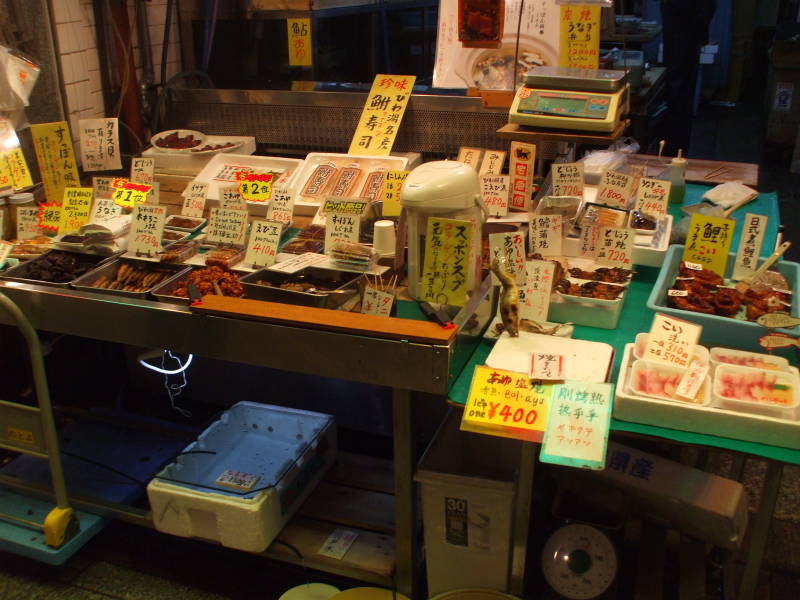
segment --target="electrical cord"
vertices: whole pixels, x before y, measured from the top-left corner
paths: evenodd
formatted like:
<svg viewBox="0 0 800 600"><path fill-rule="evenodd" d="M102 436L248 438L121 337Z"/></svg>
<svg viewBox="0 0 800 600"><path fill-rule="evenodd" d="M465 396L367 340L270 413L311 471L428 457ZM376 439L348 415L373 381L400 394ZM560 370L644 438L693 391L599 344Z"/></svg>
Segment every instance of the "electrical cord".
<svg viewBox="0 0 800 600"><path fill-rule="evenodd" d="M105 469L133 482L146 489L147 483L141 481L131 476L126 473L115 468L95 460L66 451L61 450L61 454L93 465Z"/></svg>

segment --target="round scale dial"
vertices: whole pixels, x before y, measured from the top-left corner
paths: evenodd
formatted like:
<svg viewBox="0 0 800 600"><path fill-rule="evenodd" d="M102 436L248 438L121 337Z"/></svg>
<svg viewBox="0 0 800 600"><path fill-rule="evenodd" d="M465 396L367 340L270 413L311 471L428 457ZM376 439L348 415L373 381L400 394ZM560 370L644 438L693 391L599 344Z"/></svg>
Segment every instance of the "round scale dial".
<svg viewBox="0 0 800 600"><path fill-rule="evenodd" d="M555 531L545 544L542 556L542 568L545 579L555 592L571 600L588 600L598 597L608 589L614 580L617 569L617 557L613 544L603 532L591 526L580 524L569 524Z"/></svg>

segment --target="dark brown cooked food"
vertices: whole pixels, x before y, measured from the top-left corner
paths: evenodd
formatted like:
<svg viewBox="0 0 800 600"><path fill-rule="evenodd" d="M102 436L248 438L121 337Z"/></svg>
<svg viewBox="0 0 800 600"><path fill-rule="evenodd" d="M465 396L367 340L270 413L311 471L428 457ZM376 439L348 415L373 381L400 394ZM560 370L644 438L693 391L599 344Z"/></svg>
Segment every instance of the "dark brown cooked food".
<svg viewBox="0 0 800 600"><path fill-rule="evenodd" d="M179 217L173 216L168 220L167 225L171 227L176 227L188 229L192 229L198 226L200 221L187 217Z"/></svg>
<svg viewBox="0 0 800 600"><path fill-rule="evenodd" d="M633 211L631 215L631 226L636 229L653 231L657 228L657 221L648 215L643 214L639 211Z"/></svg>
<svg viewBox="0 0 800 600"><path fill-rule="evenodd" d="M219 267L214 266L196 270L190 273L185 281L179 282L172 295L180 297L188 297L187 286L192 282L197 288L201 295L216 294L215 283L224 296L241 297L244 291L237 274Z"/></svg>
<svg viewBox="0 0 800 600"><path fill-rule="evenodd" d="M344 285L345 281L338 279L320 279L302 274L297 274L279 284L265 280L259 280L255 282L256 284L293 291L311 293L323 294L336 289Z"/></svg>
<svg viewBox="0 0 800 600"><path fill-rule="evenodd" d="M162 240L175 241L182 239L187 234L183 233L169 230L164 230L162 234Z"/></svg>
<svg viewBox="0 0 800 600"><path fill-rule="evenodd" d="M221 144L207 144L199 148L193 148L190 152L204 152L214 150L220 150L232 147L236 145L231 142Z"/></svg>
<svg viewBox="0 0 800 600"><path fill-rule="evenodd" d="M617 285L595 281L589 281L579 285L572 283L566 279L560 279L556 285L556 290L563 294L574 296L599 299L608 300L615 300L624 292L625 287Z"/></svg>
<svg viewBox="0 0 800 600"><path fill-rule="evenodd" d="M117 269L111 278L104 275L92 282L89 286L101 289L109 289L133 292L146 292L172 275L174 272L138 264L122 263Z"/></svg>
<svg viewBox="0 0 800 600"><path fill-rule="evenodd" d="M183 137L179 136L177 132L173 132L159 139L158 137L153 144L161 148L176 149L189 149L198 146L201 142L201 140L197 139L191 134Z"/></svg>
<svg viewBox="0 0 800 600"><path fill-rule="evenodd" d="M28 266L27 271L23 276L24 278L55 283L67 283L86 273L95 267L98 261L98 257L87 258L53 250L45 257L32 261Z"/></svg>
<svg viewBox="0 0 800 600"><path fill-rule="evenodd" d="M633 271L617 267L610 268L606 267L602 267L591 271L586 271L579 268L570 268L569 273L572 277L608 283L625 283L632 274Z"/></svg>

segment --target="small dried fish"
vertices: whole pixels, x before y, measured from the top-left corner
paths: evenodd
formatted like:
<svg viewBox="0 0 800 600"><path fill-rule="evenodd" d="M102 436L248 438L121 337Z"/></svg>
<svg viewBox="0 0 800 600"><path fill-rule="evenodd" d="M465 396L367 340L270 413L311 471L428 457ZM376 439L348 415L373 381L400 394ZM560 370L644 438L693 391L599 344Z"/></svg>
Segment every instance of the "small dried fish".
<svg viewBox="0 0 800 600"><path fill-rule="evenodd" d="M499 310L504 329L508 332L511 337L519 337L519 292L514 275L508 271L505 256L494 259L491 265L491 270L497 277L501 283L502 287Z"/></svg>

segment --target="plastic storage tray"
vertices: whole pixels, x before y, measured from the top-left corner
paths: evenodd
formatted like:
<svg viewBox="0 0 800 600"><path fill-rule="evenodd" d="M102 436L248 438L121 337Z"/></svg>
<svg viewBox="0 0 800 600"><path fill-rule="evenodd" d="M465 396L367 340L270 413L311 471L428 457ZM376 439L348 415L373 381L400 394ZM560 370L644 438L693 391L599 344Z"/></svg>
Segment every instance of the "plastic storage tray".
<svg viewBox="0 0 800 600"><path fill-rule="evenodd" d="M324 414L251 402L239 402L226 411L173 461L151 481L147 488L156 530L183 537L193 537L218 542L227 547L253 552L264 551L331 466L336 457L336 437L333 417ZM219 484L219 480L226 472L232 472L233 483ZM237 486L236 479L246 484Z"/></svg>
<svg viewBox="0 0 800 600"><path fill-rule="evenodd" d="M172 278L187 274L191 268L182 264L143 262L124 258L105 263L73 281L71 285L73 288L89 292L102 293L142 299L146 298L150 292L159 285L169 282ZM91 285L102 277L112 278L123 264L132 265L143 265L148 267L150 272L161 271L166 273L164 279L146 290L139 292L126 291L119 289L98 288Z"/></svg>
<svg viewBox="0 0 800 600"><path fill-rule="evenodd" d="M343 304L353 296L359 293L359 282L363 276L356 273L317 268L312 266L292 274L283 273L267 269L263 269L247 275L240 280L245 291L245 297L253 299L323 308L335 308ZM338 278L339 285L327 291L315 293L280 288L279 285L297 277L302 274L319 283L332 281ZM270 286L258 283L260 281L270 282Z"/></svg>
<svg viewBox="0 0 800 600"><path fill-rule="evenodd" d="M119 256L119 252L109 256L74 252L65 250L54 249L48 251L29 261L20 264L12 268L0 273L0 279L8 280L37 285L41 285L53 287L68 288L72 282L83 276L84 274L70 281L64 282L55 282L29 278L29 268L34 265L55 253L65 254L75 256L94 264L93 270L98 266Z"/></svg>
<svg viewBox="0 0 800 600"><path fill-rule="evenodd" d="M737 348L759 352L764 350L758 345L758 339L768 332L765 328L753 322L715 315L708 315L679 309L668 306L666 294L674 282L683 253L684 245L671 245L665 260L647 302L647 308L702 325L701 343L707 347L719 345L727 346L734 342ZM800 266L796 263L785 261L778 261L775 266L786 278L793 295L790 312L793 317L800 317L800 287L798 286ZM796 337L800 336L800 325L792 328L775 330ZM730 277L735 261L735 254L730 253L725 276Z"/></svg>
<svg viewBox="0 0 800 600"><path fill-rule="evenodd" d="M686 402L663 400L637 395L626 391L626 385L629 379L633 360L633 343L628 343L625 348L617 382L613 416L620 420L698 433L707 434L789 448L800 449L800 411L795 410L792 418L785 418L734 411L714 406L702 406Z"/></svg>

